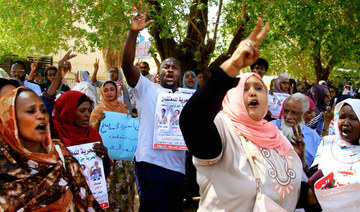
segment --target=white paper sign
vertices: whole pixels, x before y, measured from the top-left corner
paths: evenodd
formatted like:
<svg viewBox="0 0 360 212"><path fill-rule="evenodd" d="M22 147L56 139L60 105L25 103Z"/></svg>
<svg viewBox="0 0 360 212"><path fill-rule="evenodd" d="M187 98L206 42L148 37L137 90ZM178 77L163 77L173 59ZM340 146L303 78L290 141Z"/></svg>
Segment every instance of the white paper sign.
<svg viewBox="0 0 360 212"><path fill-rule="evenodd" d="M160 94L158 96L156 107L155 122L156 120L155 126L153 144L154 148L162 149L183 150L187 150L179 125L179 120L180 114L184 106L187 102L191 96L190 94L171 94L166 93Z"/></svg>
<svg viewBox="0 0 360 212"><path fill-rule="evenodd" d="M82 168L82 171L86 179L87 183L95 198L101 206L103 208L108 208L109 204L107 190L105 175L102 160L98 157L94 151L93 147L94 143L89 143L85 144L66 147L72 153L73 157L77 159Z"/></svg>
<svg viewBox="0 0 360 212"><path fill-rule="evenodd" d="M351 212L355 212L359 211L360 199L359 195L360 195L360 183L353 183L355 184L350 184L334 188L321 190L315 189L315 194L324 212L335 212L342 211Z"/></svg>
<svg viewBox="0 0 360 212"><path fill-rule="evenodd" d="M282 107L282 105L285 99L289 97L290 95L286 93L278 93L274 92L273 95L269 94L268 97L268 102L269 110L271 113L272 114L271 117L276 119L280 119L280 114Z"/></svg>
<svg viewBox="0 0 360 212"><path fill-rule="evenodd" d="M149 50L151 46L151 42L149 41L141 41L143 42L139 42L136 47L135 58L135 60L142 59L140 60L147 59L151 59L151 53L150 55Z"/></svg>

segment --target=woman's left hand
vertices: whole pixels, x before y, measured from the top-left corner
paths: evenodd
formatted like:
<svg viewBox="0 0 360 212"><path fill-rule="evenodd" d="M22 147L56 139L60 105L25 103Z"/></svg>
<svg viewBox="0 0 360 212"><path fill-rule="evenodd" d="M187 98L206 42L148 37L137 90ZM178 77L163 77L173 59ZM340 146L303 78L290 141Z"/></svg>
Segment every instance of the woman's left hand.
<svg viewBox="0 0 360 212"><path fill-rule="evenodd" d="M104 118L105 120L105 113L103 112L98 115L98 120L96 120L100 123Z"/></svg>
<svg viewBox="0 0 360 212"><path fill-rule="evenodd" d="M95 143L93 147L95 152L97 156L104 160L106 158L108 158L108 151L106 147L102 144L98 143Z"/></svg>
<svg viewBox="0 0 360 212"><path fill-rule="evenodd" d="M325 123L329 124L333 118L334 116L334 109L336 104L335 100L333 104L333 105L327 109L327 110L324 114L323 112L324 122Z"/></svg>
<svg viewBox="0 0 360 212"><path fill-rule="evenodd" d="M257 24L255 28L252 32L249 37L242 41L240 43L237 48L229 59L224 62L220 67L224 70L227 75L231 77L236 77L239 73L240 69L244 68L251 65L256 62L259 57L260 53L258 46L265 37L269 30L270 26L267 22L262 30L262 19L258 18Z"/></svg>

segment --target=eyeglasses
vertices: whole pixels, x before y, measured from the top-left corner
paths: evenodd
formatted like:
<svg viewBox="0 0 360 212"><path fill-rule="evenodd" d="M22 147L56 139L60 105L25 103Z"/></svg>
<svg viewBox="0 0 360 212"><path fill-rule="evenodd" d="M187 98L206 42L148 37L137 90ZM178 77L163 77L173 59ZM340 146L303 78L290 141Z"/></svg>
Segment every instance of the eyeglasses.
<svg viewBox="0 0 360 212"><path fill-rule="evenodd" d="M110 73L117 73L119 72L115 70L111 70Z"/></svg>
<svg viewBox="0 0 360 212"><path fill-rule="evenodd" d="M26 71L24 70L12 70L13 73L24 73Z"/></svg>
<svg viewBox="0 0 360 212"><path fill-rule="evenodd" d="M290 82L286 81L282 81L281 84L285 84L290 85Z"/></svg>
<svg viewBox="0 0 360 212"><path fill-rule="evenodd" d="M52 76L56 76L56 73L50 73L52 74L48 74L47 76L52 77Z"/></svg>

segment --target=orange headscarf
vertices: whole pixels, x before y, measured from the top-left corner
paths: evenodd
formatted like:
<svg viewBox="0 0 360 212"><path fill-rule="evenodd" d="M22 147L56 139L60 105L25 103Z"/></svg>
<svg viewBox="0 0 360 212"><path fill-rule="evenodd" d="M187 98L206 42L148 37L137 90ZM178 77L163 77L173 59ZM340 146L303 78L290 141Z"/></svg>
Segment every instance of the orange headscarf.
<svg viewBox="0 0 360 212"><path fill-rule="evenodd" d="M50 128L49 123L47 126L47 138L42 144L47 154L41 153L35 153L31 152L24 148L19 137L19 132L18 132L16 116L15 107L15 102L17 94L19 89L28 89L25 87L20 87L8 93L0 99L0 103L1 107L0 112L0 120L1 118L0 127L0 134L1 134L0 138L1 142L7 143L16 153L34 161L47 163L52 164L57 163L58 159L57 153L55 151L53 143L51 139Z"/></svg>
<svg viewBox="0 0 360 212"><path fill-rule="evenodd" d="M52 211L69 211L72 197L76 210L81 211L89 210L90 207L94 211L103 211L92 194L81 171L80 165L67 149L58 140L51 140L49 124L47 128L47 137L42 143L46 153L36 153L28 151L22 144L19 130L17 125L15 101L20 89L27 88L23 87L19 87L0 98L0 167L0 175L2 178L0 181L0 198L7 201L0 201L0 208L6 211L35 211L39 212ZM62 154L64 158L66 169L63 167L63 163L54 145L59 145Z"/></svg>
<svg viewBox="0 0 360 212"><path fill-rule="evenodd" d="M223 108L223 112L231 119L235 126L238 131L249 140L259 147L266 148L272 148L276 150L279 155L285 155L292 147L290 143L282 136L276 125L270 123L263 119L259 121L252 120L247 112L246 107L244 104L244 89L246 80L250 77L253 76L257 77L264 84L261 78L258 74L252 73L246 73L241 75L238 85L234 88L230 89L227 93L224 99L222 104ZM263 116L266 117L267 109ZM265 84L263 88L266 88Z"/></svg>
<svg viewBox="0 0 360 212"><path fill-rule="evenodd" d="M99 114L100 114L104 111L116 112L123 113L127 114L128 112L127 111L126 104L122 103L117 100L117 98L119 95L119 89L117 85L112 81L106 81L100 88L103 101L102 103L98 104L92 112L90 118L90 122L93 122L97 120ZM106 84L107 84L110 83L114 85L116 89L116 93L114 98L113 99L109 99L105 96L104 92L104 88Z"/></svg>

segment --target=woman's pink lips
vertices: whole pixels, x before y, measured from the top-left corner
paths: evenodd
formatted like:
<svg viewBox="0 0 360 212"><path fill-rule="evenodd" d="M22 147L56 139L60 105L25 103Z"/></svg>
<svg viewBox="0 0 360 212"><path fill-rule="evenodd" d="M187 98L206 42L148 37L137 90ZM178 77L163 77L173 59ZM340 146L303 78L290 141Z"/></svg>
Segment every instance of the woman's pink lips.
<svg viewBox="0 0 360 212"><path fill-rule="evenodd" d="M248 108L252 108L253 109L257 108L259 105L260 104L255 104L257 105L248 105Z"/></svg>

